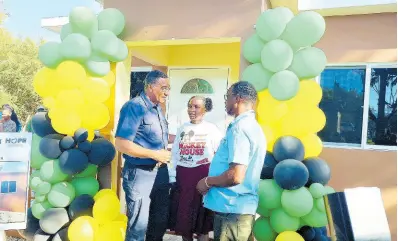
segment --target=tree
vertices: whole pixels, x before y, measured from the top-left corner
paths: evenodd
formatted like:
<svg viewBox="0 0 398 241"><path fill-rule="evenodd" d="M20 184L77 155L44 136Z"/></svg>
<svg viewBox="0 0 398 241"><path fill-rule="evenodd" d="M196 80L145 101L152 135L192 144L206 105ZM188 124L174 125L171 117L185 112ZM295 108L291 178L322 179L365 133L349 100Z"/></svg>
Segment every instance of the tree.
<svg viewBox="0 0 398 241"><path fill-rule="evenodd" d="M9 103L15 110L22 123L26 121L26 119L29 115L33 114L37 106L41 103L41 99L35 92L32 84L34 76L39 69L43 67L41 63L38 59L38 44L28 38L24 39L14 38L4 27L0 27L0 104Z"/></svg>

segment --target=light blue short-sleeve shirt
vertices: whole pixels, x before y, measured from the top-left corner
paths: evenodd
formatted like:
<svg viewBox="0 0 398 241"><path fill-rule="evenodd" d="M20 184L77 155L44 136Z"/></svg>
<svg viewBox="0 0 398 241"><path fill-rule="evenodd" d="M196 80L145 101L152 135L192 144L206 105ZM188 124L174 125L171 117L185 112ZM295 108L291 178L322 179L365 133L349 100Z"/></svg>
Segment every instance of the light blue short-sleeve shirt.
<svg viewBox="0 0 398 241"><path fill-rule="evenodd" d="M204 206L213 211L222 213L245 214L255 214L258 204L258 195L257 193L260 180L260 176L266 152L266 140L261 127L256 120L254 111L248 111L238 116L229 126L226 132L226 136L222 140L210 166L209 176L218 176L229 169L230 164L241 164L247 166L247 169L244 181L238 185L230 187L212 187L204 197Z"/></svg>

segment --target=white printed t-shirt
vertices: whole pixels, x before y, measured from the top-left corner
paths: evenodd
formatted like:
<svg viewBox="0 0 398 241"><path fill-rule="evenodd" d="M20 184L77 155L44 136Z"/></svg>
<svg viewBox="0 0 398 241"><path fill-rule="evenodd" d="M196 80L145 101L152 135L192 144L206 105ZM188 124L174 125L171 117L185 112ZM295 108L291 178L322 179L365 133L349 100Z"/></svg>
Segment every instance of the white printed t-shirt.
<svg viewBox="0 0 398 241"><path fill-rule="evenodd" d="M171 163L169 166L170 183L175 182L177 165L191 168L210 163L219 145L222 135L216 125L206 121L203 121L199 124L193 124L189 122L182 125L177 131L174 143L173 142Z"/></svg>

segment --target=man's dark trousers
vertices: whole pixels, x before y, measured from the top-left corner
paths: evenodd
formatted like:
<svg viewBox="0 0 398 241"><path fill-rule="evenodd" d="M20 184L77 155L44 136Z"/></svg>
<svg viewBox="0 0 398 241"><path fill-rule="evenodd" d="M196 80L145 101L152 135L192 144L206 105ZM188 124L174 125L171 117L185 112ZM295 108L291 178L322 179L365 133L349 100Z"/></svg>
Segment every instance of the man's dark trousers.
<svg viewBox="0 0 398 241"><path fill-rule="evenodd" d="M159 167L140 165L133 165L126 163L123 172L123 188L125 192L127 207L127 214L129 218L125 241L160 241L162 240L167 228L169 216L170 196L169 194L170 190L168 170L166 165Z"/></svg>

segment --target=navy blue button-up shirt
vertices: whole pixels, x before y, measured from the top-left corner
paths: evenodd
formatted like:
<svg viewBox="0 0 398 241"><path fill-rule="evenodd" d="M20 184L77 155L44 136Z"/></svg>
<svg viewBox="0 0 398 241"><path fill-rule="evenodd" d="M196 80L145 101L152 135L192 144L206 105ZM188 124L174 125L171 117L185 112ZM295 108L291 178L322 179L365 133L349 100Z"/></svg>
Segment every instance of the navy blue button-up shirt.
<svg viewBox="0 0 398 241"><path fill-rule="evenodd" d="M154 105L149 99L143 91L141 94L127 102L121 109L116 135L118 137L129 140L147 149L155 150L166 149L168 144L168 125L165 117L162 112L160 105ZM155 160L147 158L142 158L132 157L125 154L123 155L127 163L138 165L152 165L157 163Z"/></svg>

